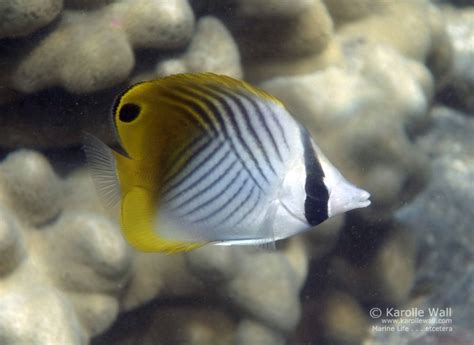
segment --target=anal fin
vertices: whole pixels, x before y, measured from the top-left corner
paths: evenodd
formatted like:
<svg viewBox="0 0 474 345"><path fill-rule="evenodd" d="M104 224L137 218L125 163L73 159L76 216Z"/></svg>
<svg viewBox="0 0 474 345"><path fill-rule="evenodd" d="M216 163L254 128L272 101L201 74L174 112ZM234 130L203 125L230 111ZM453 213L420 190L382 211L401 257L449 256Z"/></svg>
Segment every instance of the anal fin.
<svg viewBox="0 0 474 345"><path fill-rule="evenodd" d="M267 252L271 252L276 251L276 240L273 228L276 215L279 205L279 201L273 201L270 206L262 225L260 235L267 240L259 244L257 244L257 248L262 251Z"/></svg>
<svg viewBox="0 0 474 345"><path fill-rule="evenodd" d="M207 242L184 242L162 238L155 230L154 223L154 215L156 208L154 204L152 195L145 189L141 187L133 187L124 197L122 203L121 216L122 228L124 236L131 245L138 250L146 252L161 252L172 253L189 251L200 247Z"/></svg>

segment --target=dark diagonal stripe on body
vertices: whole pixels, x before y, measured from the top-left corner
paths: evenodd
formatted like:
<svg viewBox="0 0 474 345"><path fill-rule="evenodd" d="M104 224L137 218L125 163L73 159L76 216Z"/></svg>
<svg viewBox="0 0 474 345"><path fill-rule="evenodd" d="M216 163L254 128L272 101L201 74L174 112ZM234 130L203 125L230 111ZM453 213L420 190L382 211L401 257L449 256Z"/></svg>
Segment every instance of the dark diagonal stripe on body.
<svg viewBox="0 0 474 345"><path fill-rule="evenodd" d="M171 107L176 111L180 113L185 115L188 120L198 128L203 131L209 131L206 122L196 113L192 109L185 105L181 102L179 102L174 99L170 97L164 97L159 100Z"/></svg>
<svg viewBox="0 0 474 345"><path fill-rule="evenodd" d="M213 90L231 99L236 105L242 115L243 121L250 132L257 142L260 148L266 162L274 174L277 174L266 151L262 141L260 137L256 131L250 119L250 115L247 109L239 98L231 93L225 90L214 87L213 86ZM235 122L235 126L238 126L237 122ZM242 134L238 137L242 138Z"/></svg>
<svg viewBox="0 0 474 345"><path fill-rule="evenodd" d="M223 118L223 116L217 107L211 99L216 100L220 105L220 102L214 94L209 89L201 87L201 86L197 84L193 85L193 89L189 88L186 89L189 94L202 97L202 100L215 116L221 127L224 136L231 147L232 151L234 152L241 163L244 169L252 180L258 187L260 190L264 190L261 185L251 171L239 153L233 141L230 137L227 127ZM228 117L232 117L230 113ZM202 94L206 95L203 98ZM185 90L181 90L184 92Z"/></svg>
<svg viewBox="0 0 474 345"><path fill-rule="evenodd" d="M221 145L216 145L216 147L203 158L202 158L200 163L197 168L189 171L183 176L176 181L167 186L163 192L166 194L171 190L175 188L179 188L192 174L195 174L202 169L208 159L216 154L225 147ZM182 191L167 199L167 201L173 200L177 197L183 194L184 191ZM224 155L219 161L223 160L227 157L227 153L230 151L227 149ZM208 171L203 176L210 172ZM194 156L197 157L199 156Z"/></svg>
<svg viewBox="0 0 474 345"><path fill-rule="evenodd" d="M290 148L290 147L287 140L285 135L285 131L282 124L281 124L275 111L271 108L267 102L263 102L263 105L268 112L271 116L271 117L278 128L281 136L283 138L284 142L288 149Z"/></svg>
<svg viewBox="0 0 474 345"><path fill-rule="evenodd" d="M264 128L267 135L270 139L275 150L281 162L282 160L283 162L283 157L278 144L271 130L263 113L262 114L262 110L258 104L258 102L250 95L245 94L244 92L240 92L239 95L246 100L252 105L255 110L256 114L258 117Z"/></svg>
<svg viewBox="0 0 474 345"><path fill-rule="evenodd" d="M185 213L181 215L181 216L185 217L191 215L204 208L216 201L219 197L223 195L223 193L231 187L238 179L241 176L242 170L238 170L237 174L222 188L220 189L216 192L209 198ZM224 174L220 175L223 176Z"/></svg>
<svg viewBox="0 0 474 345"><path fill-rule="evenodd" d="M265 180L266 182L270 182L264 173L257 159L245 140L242 135L242 133L234 116L232 116L233 112L231 107L226 99L222 97L222 93L221 93L211 86L208 86L209 90L214 94L214 98L218 101L225 110L232 125L232 127L235 131L237 138L244 149L250 157L260 174Z"/></svg>
<svg viewBox="0 0 474 345"><path fill-rule="evenodd" d="M258 204L260 200L261 196L260 192L258 190L257 192L258 194L256 199L252 206L236 221L234 223L232 226L235 226L241 222L248 216L249 216L251 212L255 210L255 208ZM250 197L250 195L246 200L239 205L238 209L235 210L234 214L247 202ZM232 215L228 217L231 218L233 214Z"/></svg>
<svg viewBox="0 0 474 345"><path fill-rule="evenodd" d="M185 199L178 204L173 206L172 211L180 208L184 205L193 201L197 197L204 191L214 187L217 182L221 180L224 176L230 172L238 161L234 159L229 166L218 176L209 182L199 190L197 190ZM188 189L191 189L198 186L200 183L205 178L209 177L209 173L213 173L215 169L217 169L224 161L228 156L224 155L224 157L215 164L199 179L192 184Z"/></svg>
<svg viewBox="0 0 474 345"><path fill-rule="evenodd" d="M174 93L166 91L162 91L163 96L164 96L171 100L175 102L183 105L189 107L191 115L196 116L201 120L209 126L212 133L216 138L218 135L218 129L216 128L216 124L209 116L206 110L202 108L200 104L191 98L184 97L179 93Z"/></svg>
<svg viewBox="0 0 474 345"><path fill-rule="evenodd" d="M222 206L212 211L208 214L207 215L192 221L194 223L202 222L207 220L218 215L222 210L226 209L229 204L240 194L243 189L247 184L250 181L246 178L236 192L229 198L224 203L223 201ZM255 186L252 186L251 190L253 190Z"/></svg>
<svg viewBox="0 0 474 345"><path fill-rule="evenodd" d="M199 155L201 153L212 143L212 139L204 140L201 138L197 137L178 151L170 160L167 166L168 166L166 175L163 181L163 185L166 186L171 180L177 176L180 170L178 169L192 163ZM178 162L182 159L185 154L187 155L184 162L180 163L177 167Z"/></svg>

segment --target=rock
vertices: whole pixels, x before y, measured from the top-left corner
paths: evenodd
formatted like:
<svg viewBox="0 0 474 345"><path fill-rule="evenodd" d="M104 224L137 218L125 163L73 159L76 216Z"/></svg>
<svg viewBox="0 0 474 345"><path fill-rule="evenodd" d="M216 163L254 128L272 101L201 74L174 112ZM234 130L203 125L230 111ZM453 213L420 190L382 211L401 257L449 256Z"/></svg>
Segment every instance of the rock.
<svg viewBox="0 0 474 345"><path fill-rule="evenodd" d="M87 197L76 188L82 185L81 175L74 175L65 180L58 177L44 157L33 151L22 150L9 154L0 165L0 344L86 344L90 338L110 327L119 312L118 298L129 277L131 256L130 252L118 231L116 225L98 211L97 197ZM74 200L77 195L81 200Z"/></svg>
<svg viewBox="0 0 474 345"><path fill-rule="evenodd" d="M183 47L190 40L194 26L194 16L186 0L176 0L165 2L134 1L126 0L114 2L104 7L89 12L69 10L65 11L57 28L43 39L25 56L19 58L19 62L11 77L14 88L23 92L30 93L54 86L61 86L73 93L87 93L107 88L124 81L129 75L135 63L133 49L141 48L169 49Z"/></svg>
<svg viewBox="0 0 474 345"><path fill-rule="evenodd" d="M16 38L26 36L32 33L48 24L59 14L62 9L62 0L43 0L39 1L17 0L12 1L4 1L0 2L0 39L7 38Z"/></svg>
<svg viewBox="0 0 474 345"><path fill-rule="evenodd" d="M196 27L196 32L189 46L184 54L177 58L161 61L156 68L156 75L163 76L180 73L190 72L207 71L231 76L235 78L242 78L242 72L240 64L240 57L238 49L232 37L224 25L216 18L209 16L200 19Z"/></svg>

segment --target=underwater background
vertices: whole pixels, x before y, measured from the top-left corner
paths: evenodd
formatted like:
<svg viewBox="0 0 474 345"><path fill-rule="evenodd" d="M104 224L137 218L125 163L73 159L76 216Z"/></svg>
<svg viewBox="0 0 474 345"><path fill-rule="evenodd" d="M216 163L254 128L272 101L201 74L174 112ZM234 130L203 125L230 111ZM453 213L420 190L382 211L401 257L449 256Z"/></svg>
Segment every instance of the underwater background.
<svg viewBox="0 0 474 345"><path fill-rule="evenodd" d="M406 0L0 0L0 345L47 344L139 345L164 344L210 345L214 344L421 345L474 345L474 5L472 1ZM267 253L252 248L207 246L187 254L136 253L123 239L115 218L100 204L81 150L84 130L107 142L111 140L110 109L116 96L133 83L177 73L209 71L252 82L282 100L292 114L311 131L318 145L348 179L371 193L372 206L330 219L306 233L277 243L277 251Z"/></svg>

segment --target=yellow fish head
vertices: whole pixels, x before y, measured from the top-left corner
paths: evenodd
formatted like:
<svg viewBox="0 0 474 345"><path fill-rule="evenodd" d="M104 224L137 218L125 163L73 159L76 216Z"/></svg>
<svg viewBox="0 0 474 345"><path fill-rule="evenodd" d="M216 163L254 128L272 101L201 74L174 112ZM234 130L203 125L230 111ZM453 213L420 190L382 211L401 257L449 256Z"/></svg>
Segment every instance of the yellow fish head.
<svg viewBox="0 0 474 345"><path fill-rule="evenodd" d="M144 82L124 92L122 96L118 98L114 106L113 117L113 122L115 126L119 142L123 149L129 157L139 161L149 157L150 153L156 145L162 145L163 137L159 131L160 125L160 116L156 116L158 97L153 97L157 95L155 84L151 82Z"/></svg>

